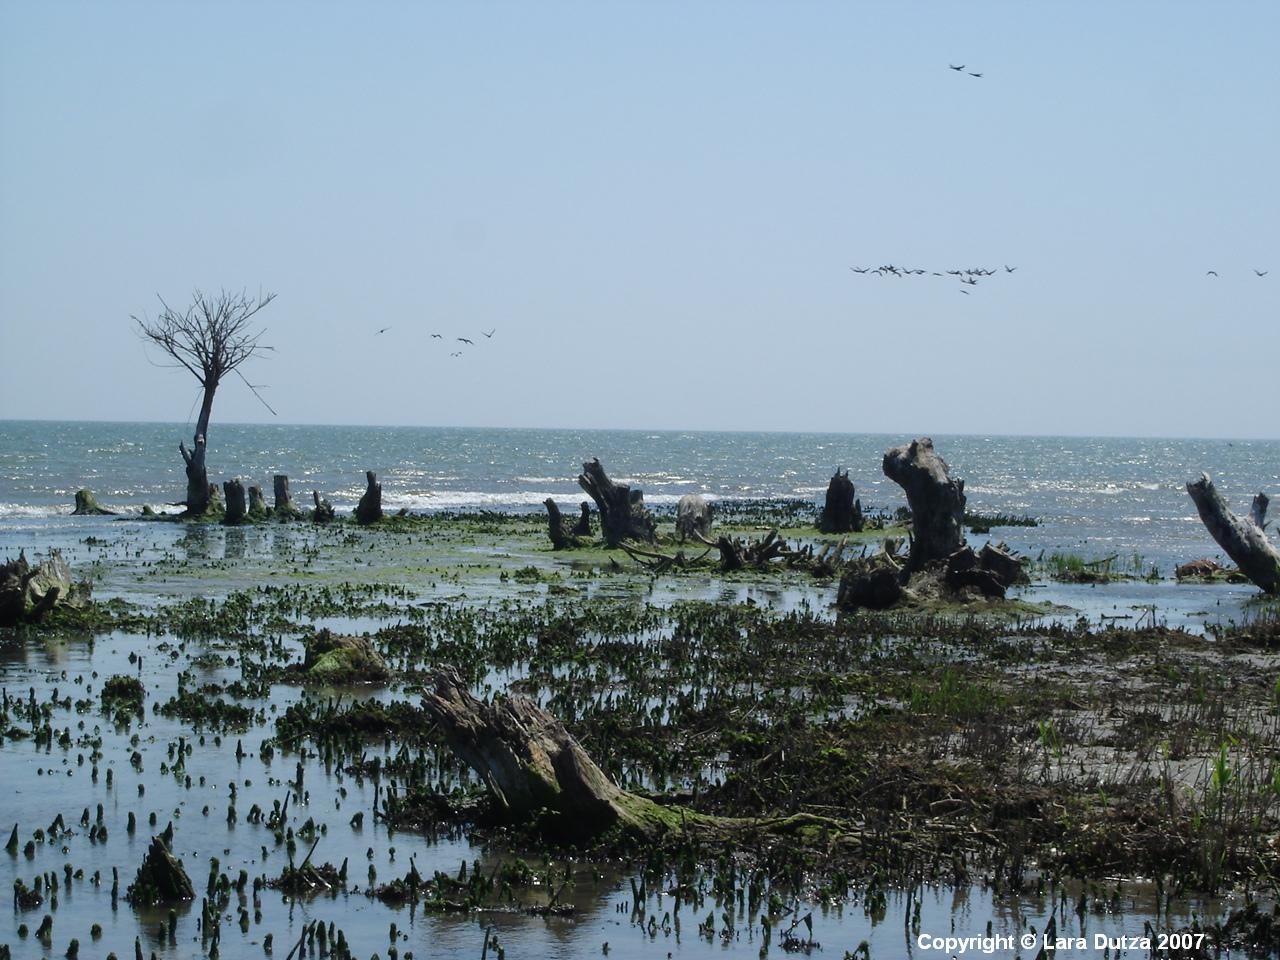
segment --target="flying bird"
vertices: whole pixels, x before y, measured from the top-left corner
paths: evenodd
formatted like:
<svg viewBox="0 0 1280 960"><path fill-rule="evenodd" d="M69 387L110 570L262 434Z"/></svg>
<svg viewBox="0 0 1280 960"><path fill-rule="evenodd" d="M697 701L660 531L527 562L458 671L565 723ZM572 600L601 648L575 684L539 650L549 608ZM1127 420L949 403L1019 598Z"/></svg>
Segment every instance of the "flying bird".
<svg viewBox="0 0 1280 960"><path fill-rule="evenodd" d="M965 66L964 64L958 65L953 65L949 64L949 68L953 70L958 72L963 71Z"/></svg>
<svg viewBox="0 0 1280 960"><path fill-rule="evenodd" d="M388 326L378 330L374 335L380 335L388 331L392 327Z"/></svg>
<svg viewBox="0 0 1280 960"><path fill-rule="evenodd" d="M464 353L461 351L451 352L451 357L461 357Z"/></svg>
<svg viewBox="0 0 1280 960"><path fill-rule="evenodd" d="M1007 273L1011 273L1015 271L1018 267L1011 267L1007 265L1004 265L1004 268Z"/></svg>
<svg viewBox="0 0 1280 960"><path fill-rule="evenodd" d="M970 295L970 291L962 289L959 292L966 295Z"/></svg>
<svg viewBox="0 0 1280 960"><path fill-rule="evenodd" d="M976 78L982 78L984 73L979 72L969 72L969 75Z"/></svg>
<svg viewBox="0 0 1280 960"><path fill-rule="evenodd" d="M432 335L431 333L431 338L438 339L442 339L442 335L437 333L433 333Z"/></svg>
<svg viewBox="0 0 1280 960"><path fill-rule="evenodd" d="M1206 272L1206 276L1210 276L1210 275L1215 277L1219 276L1218 272L1214 270L1209 270Z"/></svg>
<svg viewBox="0 0 1280 960"><path fill-rule="evenodd" d="M850 269L854 272L860 274L864 274L868 272L871 268L856 268L851 266Z"/></svg>
<svg viewBox="0 0 1280 960"><path fill-rule="evenodd" d="M481 331L483 335L487 338L491 338L496 331L496 328L492 328L491 330L487 331Z"/></svg>
<svg viewBox="0 0 1280 960"><path fill-rule="evenodd" d="M465 343L469 345L474 345L473 341L469 339L462 337L457 337L457 341Z"/></svg>
<svg viewBox="0 0 1280 960"><path fill-rule="evenodd" d="M1263 271L1257 270L1255 267L1254 272L1259 277L1265 277L1269 272L1269 270Z"/></svg>

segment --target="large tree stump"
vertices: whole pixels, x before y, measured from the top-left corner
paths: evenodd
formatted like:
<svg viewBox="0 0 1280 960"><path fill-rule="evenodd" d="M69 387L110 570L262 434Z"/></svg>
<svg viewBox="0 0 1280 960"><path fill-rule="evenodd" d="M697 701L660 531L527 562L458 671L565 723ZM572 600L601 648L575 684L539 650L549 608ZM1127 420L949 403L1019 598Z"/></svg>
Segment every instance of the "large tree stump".
<svg viewBox="0 0 1280 960"><path fill-rule="evenodd" d="M639 489L633 490L626 484L615 483L606 474L599 460L595 459L583 464L583 471L577 479L579 484L595 503L600 515L602 533L607 546L613 548L626 539L654 542L655 538L656 522L644 506L642 493Z"/></svg>
<svg viewBox="0 0 1280 960"><path fill-rule="evenodd" d="M1251 581L1268 594L1280 594L1280 551L1268 540L1265 530L1265 516L1270 500L1262 491L1253 499L1250 517L1241 517L1234 514L1217 491L1207 473L1202 473L1201 479L1187 483L1186 488L1196 505L1200 518L1213 538Z"/></svg>
<svg viewBox="0 0 1280 960"><path fill-rule="evenodd" d="M671 814L649 801L624 792L601 770L559 720L523 696L506 696L487 703L476 698L455 671L445 670L435 674L434 689L424 694L424 708L434 719L455 752L475 771L500 809L512 820L528 820L544 809L557 818L559 830L571 838L585 839L616 825L643 834L652 834L672 819Z"/></svg>
<svg viewBox="0 0 1280 960"><path fill-rule="evenodd" d="M694 536L708 537L712 526L712 507L701 495L689 494L681 497L677 504L676 517L676 533L681 541Z"/></svg>
<svg viewBox="0 0 1280 960"><path fill-rule="evenodd" d="M73 584L70 569L59 550L51 549L46 559L32 566L21 550L17 559L0 564L0 627L9 627L24 623L38 622L49 611L59 604L78 605L87 593L88 584Z"/></svg>
<svg viewBox="0 0 1280 960"><path fill-rule="evenodd" d="M288 475L278 474L273 477L274 506L273 513L279 520L288 520L299 519L302 515L302 511L297 508L290 496Z"/></svg>
<svg viewBox="0 0 1280 960"><path fill-rule="evenodd" d="M362 525L371 524L381 519L383 515L381 498L382 494L382 489L375 472L366 471L367 487L354 512L357 522Z"/></svg>
<svg viewBox="0 0 1280 960"><path fill-rule="evenodd" d="M194 447L190 452L180 440L179 449L184 460L187 479L187 493L185 503L187 516L202 516L210 509L210 488L206 467L206 444L204 435L197 435L194 440Z"/></svg>
<svg viewBox="0 0 1280 960"><path fill-rule="evenodd" d="M963 481L951 477L946 463L934 450L931 438L919 438L910 443L886 451L883 460L883 473L904 489L912 515L912 542L907 567L908 572L914 572L931 562L945 560L964 544L962 525L965 502Z"/></svg>
<svg viewBox="0 0 1280 960"><path fill-rule="evenodd" d="M116 515L116 511L104 508L99 505L92 491L87 488L83 488L75 493L75 505L72 516L96 515Z"/></svg>
<svg viewBox="0 0 1280 960"><path fill-rule="evenodd" d="M863 516L859 500L855 499L855 489L848 475L847 469L843 471L837 469L829 482L823 509L818 520L818 529L825 533L837 533L860 532L863 528Z"/></svg>
<svg viewBox="0 0 1280 960"><path fill-rule="evenodd" d="M237 525L244 521L247 513L246 500L246 490L239 477L223 483L224 498L226 502L223 523L227 525Z"/></svg>
<svg viewBox="0 0 1280 960"><path fill-rule="evenodd" d="M548 498L543 502L548 512L548 534L554 550L572 549L580 546L580 541L574 531L578 525L570 521L563 516L558 506L552 498Z"/></svg>

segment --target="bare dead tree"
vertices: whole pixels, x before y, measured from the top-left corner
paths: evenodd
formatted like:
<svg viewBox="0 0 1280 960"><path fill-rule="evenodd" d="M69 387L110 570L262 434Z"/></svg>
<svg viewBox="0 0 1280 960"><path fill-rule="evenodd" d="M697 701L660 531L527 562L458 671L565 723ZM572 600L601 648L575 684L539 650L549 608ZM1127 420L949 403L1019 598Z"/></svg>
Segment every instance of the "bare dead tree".
<svg viewBox="0 0 1280 960"><path fill-rule="evenodd" d="M145 315L131 317L142 339L157 346L173 362L167 365L183 367L201 383L202 395L191 451L180 441L179 448L185 463L188 483L185 504L189 515L202 514L208 509L210 498L205 458L209 422L215 393L225 377L235 371L266 408L272 409L238 369L244 362L274 348L261 344L262 330L253 328L251 320L276 297L274 293L248 295L244 290L234 292L223 289L215 296L207 296L197 289L190 305L183 310L175 309L158 296L163 310L153 319Z"/></svg>

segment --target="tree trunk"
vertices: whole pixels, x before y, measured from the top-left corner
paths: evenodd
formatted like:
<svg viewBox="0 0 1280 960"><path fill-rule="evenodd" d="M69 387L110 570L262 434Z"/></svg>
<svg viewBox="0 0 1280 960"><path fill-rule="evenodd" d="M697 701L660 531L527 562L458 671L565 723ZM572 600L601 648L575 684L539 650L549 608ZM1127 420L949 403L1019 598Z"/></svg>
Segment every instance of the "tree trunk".
<svg viewBox="0 0 1280 960"><path fill-rule="evenodd" d="M920 438L908 444L887 450L883 460L883 473L904 489L912 515L912 543L907 566L908 572L914 572L931 562L945 560L964 544L962 525L965 502L963 481L951 478L947 464L934 450L931 438Z"/></svg>
<svg viewBox="0 0 1280 960"><path fill-rule="evenodd" d="M577 525L572 524L565 518L552 498L548 498L543 502L548 512L548 534L554 550L572 549L581 545L573 531Z"/></svg>
<svg viewBox="0 0 1280 960"><path fill-rule="evenodd" d="M95 515L116 515L116 511L109 510L100 506L91 490L87 488L83 488L75 493L75 507L72 515L76 516Z"/></svg>
<svg viewBox="0 0 1280 960"><path fill-rule="evenodd" d="M299 519L302 514L291 499L289 488L289 480L287 475L278 474L273 477L274 507L274 513L277 518L283 520Z"/></svg>
<svg viewBox="0 0 1280 960"><path fill-rule="evenodd" d="M643 504L643 494L639 489L632 491L628 484L618 484L609 479L598 459L583 464L583 473L578 476L578 483L596 504L601 520L602 534L608 547L616 547L624 538L651 542L655 540L656 523Z"/></svg>
<svg viewBox="0 0 1280 960"><path fill-rule="evenodd" d="M173 856L161 837L157 836L152 839L148 852L141 865L133 883L126 892L126 898L134 905L141 906L188 901L194 899L194 888L180 860Z"/></svg>
<svg viewBox="0 0 1280 960"><path fill-rule="evenodd" d="M322 499L317 491L313 491L314 509L312 513L312 518L313 522L320 524L331 522L335 517L335 512L331 503L326 499Z"/></svg>
<svg viewBox="0 0 1280 960"><path fill-rule="evenodd" d="M187 482L186 507L185 516L201 516L208 512L210 504L209 485L206 467L206 443L203 435L197 434L192 450L188 451L184 443L180 442L179 449L184 459Z"/></svg>
<svg viewBox="0 0 1280 960"><path fill-rule="evenodd" d="M863 527L863 517L859 500L855 500L855 488L849 478L847 469L843 472L837 469L830 481L827 489L825 503L817 524L819 530L825 533L837 533L860 532Z"/></svg>
<svg viewBox="0 0 1280 960"><path fill-rule="evenodd" d="M570 531L572 536L585 538L590 538L592 533L591 528L590 511L590 507L587 501L580 502L580 514L578 519Z"/></svg>
<svg viewBox="0 0 1280 960"><path fill-rule="evenodd" d="M617 824L648 834L670 815L650 802L622 791L591 759L560 721L523 696L507 696L489 703L476 699L456 672L445 669L434 676L434 689L424 694L424 708L435 720L455 752L476 772L501 810L513 820L527 819L544 809L559 817L558 830L573 838L589 838Z"/></svg>
<svg viewBox="0 0 1280 960"><path fill-rule="evenodd" d="M1201 479L1186 484L1189 494L1195 503L1200 517L1213 538L1251 581L1268 594L1280 594L1280 551L1268 540L1265 530L1265 515L1270 500L1261 491L1253 501L1249 518L1240 517L1231 512L1206 473L1202 473Z"/></svg>
<svg viewBox="0 0 1280 960"><path fill-rule="evenodd" d="M238 525L246 519L246 492L240 477L223 483L223 489L225 500L225 514L222 522L227 525Z"/></svg>
<svg viewBox="0 0 1280 960"><path fill-rule="evenodd" d="M355 517L358 523L362 525L371 524L381 519L383 515L381 500L381 486L377 479L376 473L372 471L366 471L367 487L355 510Z"/></svg>

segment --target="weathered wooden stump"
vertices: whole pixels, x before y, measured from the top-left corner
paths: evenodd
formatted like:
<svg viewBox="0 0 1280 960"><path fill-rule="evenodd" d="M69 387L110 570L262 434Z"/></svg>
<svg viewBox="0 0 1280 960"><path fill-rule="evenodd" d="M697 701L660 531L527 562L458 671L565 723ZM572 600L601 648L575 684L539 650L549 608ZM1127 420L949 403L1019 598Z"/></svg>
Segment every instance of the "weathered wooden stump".
<svg viewBox="0 0 1280 960"><path fill-rule="evenodd" d="M301 518L302 512L292 501L289 488L289 479L287 475L278 474L273 476L273 487L274 501L273 512L276 518L282 520L292 520Z"/></svg>
<svg viewBox="0 0 1280 960"><path fill-rule="evenodd" d="M817 525L819 530L825 533L840 533L859 532L863 529L864 521L860 503L855 497L855 489L848 475L848 471L837 469L829 482L823 508L820 514Z"/></svg>
<svg viewBox="0 0 1280 960"><path fill-rule="evenodd" d="M586 538L590 538L592 534L589 502L583 500L580 504L580 514L576 522L571 529L571 534L576 537Z"/></svg>
<svg viewBox="0 0 1280 960"><path fill-rule="evenodd" d="M362 525L371 524L381 519L383 515L381 498L382 494L382 489L375 472L366 471L367 487L356 507L354 513L357 522Z"/></svg>
<svg viewBox="0 0 1280 960"><path fill-rule="evenodd" d="M174 857L160 836L155 836L133 882L127 890L126 897L134 906L141 906L188 901L194 899L194 888L180 860Z"/></svg>
<svg viewBox="0 0 1280 960"><path fill-rule="evenodd" d="M248 510L248 516L251 520L258 521L264 520L271 516L271 512L266 506L262 488L257 485L253 485L248 488L249 505Z"/></svg>
<svg viewBox="0 0 1280 960"><path fill-rule="evenodd" d="M246 490L239 477L223 483L223 490L226 503L223 523L227 525L238 525L244 521L247 513L246 500Z"/></svg>
<svg viewBox="0 0 1280 960"><path fill-rule="evenodd" d="M548 513L548 534L554 550L573 549L581 545L578 536L573 532L581 522L573 523L564 517L553 498L547 498L544 503Z"/></svg>
<svg viewBox="0 0 1280 960"><path fill-rule="evenodd" d="M712 507L701 495L689 494L681 497L677 504L676 517L676 533L681 541L694 536L708 537L712 526Z"/></svg>
<svg viewBox="0 0 1280 960"><path fill-rule="evenodd" d="M1280 594L1280 552L1268 539L1265 529L1269 498L1260 491L1252 501L1250 517L1241 517L1232 512L1216 489L1207 473L1202 473L1200 479L1187 483L1186 487L1197 508L1200 518L1213 538L1236 564L1242 573L1267 594Z"/></svg>
<svg viewBox="0 0 1280 960"><path fill-rule="evenodd" d="M896 604L903 596L903 571L893 554L892 543L886 543L885 548L870 557L853 561L849 564L841 578L838 590L837 605L840 609L851 611L861 609L884 610Z"/></svg>
<svg viewBox="0 0 1280 960"><path fill-rule="evenodd" d="M644 506L642 491L630 489L629 485L616 483L608 477L599 461L596 457L591 461L583 464L583 471L577 479L579 484L595 503L601 519L601 529L606 545L611 548L616 547L624 538L652 543L655 539L656 522Z"/></svg>
<svg viewBox="0 0 1280 960"><path fill-rule="evenodd" d="M24 623L38 622L48 612L61 602L73 602L73 586L70 569L59 550L53 548L46 559L32 566L21 550L17 559L0 564L0 627L9 627Z"/></svg>
<svg viewBox="0 0 1280 960"><path fill-rule="evenodd" d="M330 501L321 498L318 492L313 490L313 495L314 507L311 518L314 523L323 524L333 521L335 517L335 511Z"/></svg>
<svg viewBox="0 0 1280 960"><path fill-rule="evenodd" d="M83 488L75 493L75 505L72 515L76 516L97 515L117 515L115 511L104 508L99 505L92 491L87 488Z"/></svg>
<svg viewBox="0 0 1280 960"><path fill-rule="evenodd" d="M904 489L912 515L912 542L907 567L908 572L915 572L930 562L946 560L964 544L962 525L965 501L963 481L951 477L946 463L934 450L931 438L919 438L910 443L888 450L883 457L883 473Z"/></svg>

